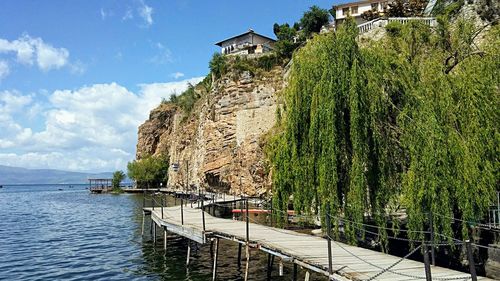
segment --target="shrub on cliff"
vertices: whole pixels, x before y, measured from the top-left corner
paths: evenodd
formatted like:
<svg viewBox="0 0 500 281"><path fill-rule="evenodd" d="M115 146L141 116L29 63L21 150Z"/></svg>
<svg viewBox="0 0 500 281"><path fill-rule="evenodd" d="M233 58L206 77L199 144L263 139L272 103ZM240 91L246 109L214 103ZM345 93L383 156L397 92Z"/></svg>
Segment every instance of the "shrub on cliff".
<svg viewBox="0 0 500 281"><path fill-rule="evenodd" d="M226 57L222 54L217 52L212 57L212 58L209 63L209 68L211 73L215 79L219 78L226 73L228 69L227 66L227 61Z"/></svg>

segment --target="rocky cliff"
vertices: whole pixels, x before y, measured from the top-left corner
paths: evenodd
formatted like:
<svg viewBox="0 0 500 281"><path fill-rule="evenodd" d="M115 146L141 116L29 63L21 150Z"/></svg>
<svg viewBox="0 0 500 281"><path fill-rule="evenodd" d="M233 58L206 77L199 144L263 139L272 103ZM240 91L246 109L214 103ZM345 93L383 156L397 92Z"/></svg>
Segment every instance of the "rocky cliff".
<svg viewBox="0 0 500 281"><path fill-rule="evenodd" d="M137 150L137 159L149 155L168 155L170 163L179 163L179 171L169 170L169 185L180 187L188 182L190 186L200 186L208 190L226 191L237 194L257 195L265 193L270 186L270 182L264 159L262 137L274 124L277 104L277 94L283 87L284 70L277 66L269 71L258 71L256 75L248 71L235 72L233 71L214 81L210 91L202 95L189 114L173 103L164 103L151 111L149 119L139 127Z"/></svg>

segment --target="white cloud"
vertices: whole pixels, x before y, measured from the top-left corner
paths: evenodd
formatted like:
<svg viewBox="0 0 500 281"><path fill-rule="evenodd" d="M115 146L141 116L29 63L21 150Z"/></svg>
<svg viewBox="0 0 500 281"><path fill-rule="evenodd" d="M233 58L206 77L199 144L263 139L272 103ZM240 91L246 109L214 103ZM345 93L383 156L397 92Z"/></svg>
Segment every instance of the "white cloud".
<svg viewBox="0 0 500 281"><path fill-rule="evenodd" d="M172 53L170 49L165 47L164 45L159 42L156 43L150 42L152 48L157 49L157 54L151 58L149 60L150 63L157 64L165 64L173 62L173 58Z"/></svg>
<svg viewBox="0 0 500 281"><path fill-rule="evenodd" d="M127 9L125 13L122 18L123 21L127 21L128 20L133 19L133 14L132 9L128 8Z"/></svg>
<svg viewBox="0 0 500 281"><path fill-rule="evenodd" d="M87 69L87 65L82 62L79 60L76 61L68 64L70 69L70 71L72 74L81 75L85 73Z"/></svg>
<svg viewBox="0 0 500 281"><path fill-rule="evenodd" d="M43 71L47 71L53 69L58 69L68 64L69 52L66 48L58 48L46 43L40 38L34 38L26 34L15 40L11 41L0 38L0 53L15 53L18 62L27 65L32 65L36 62L37 66Z"/></svg>
<svg viewBox="0 0 500 281"><path fill-rule="evenodd" d="M0 81L4 78L9 75L10 71L10 70L9 66L7 62L3 60L0 60Z"/></svg>
<svg viewBox="0 0 500 281"><path fill-rule="evenodd" d="M107 18L107 13L105 12L103 8L101 8L100 11L101 19L104 20L105 20L106 16Z"/></svg>
<svg viewBox="0 0 500 281"><path fill-rule="evenodd" d="M138 7L138 11L139 15L144 21L147 27L151 26L153 24L153 20L152 16L153 12L153 8L145 4L146 3L142 0L140 2L140 6Z"/></svg>
<svg viewBox="0 0 500 281"><path fill-rule="evenodd" d="M37 61L38 65L43 71L47 71L51 69L58 69L65 65L68 61L69 53L66 49L62 48L57 49L49 45L45 44L38 38L37 51Z"/></svg>
<svg viewBox="0 0 500 281"><path fill-rule="evenodd" d="M185 74L181 72L174 72L176 73L172 73L170 76L175 79L177 79L181 78L185 76Z"/></svg>
<svg viewBox="0 0 500 281"><path fill-rule="evenodd" d="M196 83L201 81L202 77L167 83L139 84L139 93L134 93L122 86L115 83L105 84L97 84L74 90L57 90L48 96L48 105L43 107L38 106L31 95L23 95L18 92L0 92L0 148L10 149L8 152L0 153L0 164L20 166L35 168L49 168L79 170L91 170L110 171L118 169L125 169L126 163L134 158L137 138L137 129L148 117L150 110L157 106L163 98L168 99L172 93L180 93L186 89L188 83ZM28 126L23 126L15 122L15 114L22 113L28 116L31 109L40 116L44 116L44 127L40 130L36 131ZM44 114L39 114L40 108L45 108Z"/></svg>
<svg viewBox="0 0 500 281"><path fill-rule="evenodd" d="M25 108L32 104L33 98L29 95L23 95L16 91L0 91L0 148L7 148L22 144L26 141L26 137L31 131L24 128L17 122L15 116L24 113Z"/></svg>

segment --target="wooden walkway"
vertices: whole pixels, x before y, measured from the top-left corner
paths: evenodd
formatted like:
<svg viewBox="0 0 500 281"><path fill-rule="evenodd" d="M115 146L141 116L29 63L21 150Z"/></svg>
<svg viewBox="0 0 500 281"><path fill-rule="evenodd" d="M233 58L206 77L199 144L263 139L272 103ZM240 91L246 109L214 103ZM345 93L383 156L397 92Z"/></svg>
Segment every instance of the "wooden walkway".
<svg viewBox="0 0 500 281"><path fill-rule="evenodd" d="M394 256L371 250L348 245L340 242L332 241L332 249L333 273L330 277L331 280L345 281L350 280L373 280L396 281L426 280L426 276L423 263ZM329 276L328 270L328 261L327 240L323 238L291 231L266 226L254 223L249 223L249 247L257 248L273 255L285 261L291 262L303 268ZM204 211L205 227L203 232L203 224L202 211L194 206L192 209L189 205L183 207L183 225L181 221L181 206L163 208L159 207L151 208L144 208L144 214L149 214L154 223L165 230L179 235L200 243L205 243L211 239L225 239L246 245L246 222L213 217ZM472 278L470 274L431 265L432 280L468 280ZM477 277L481 281L492 280L484 277Z"/></svg>

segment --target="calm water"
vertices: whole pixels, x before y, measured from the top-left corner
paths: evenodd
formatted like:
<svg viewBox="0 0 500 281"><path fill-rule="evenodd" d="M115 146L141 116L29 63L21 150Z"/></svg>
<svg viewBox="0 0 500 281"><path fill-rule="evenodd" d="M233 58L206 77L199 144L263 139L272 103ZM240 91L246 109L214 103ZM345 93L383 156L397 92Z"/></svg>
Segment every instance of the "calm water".
<svg viewBox="0 0 500 281"><path fill-rule="evenodd" d="M149 236L141 237L142 203L142 195L92 195L82 186L4 186L0 191L0 280L211 280L211 271L212 261L209 245L193 245L191 264L185 267L187 245L188 241L178 238L169 240L168 252L164 252L161 240L155 247ZM235 243L221 240L219 255L218 280L243 280L244 260L239 268L236 262L237 247ZM267 256L259 251L251 251L250 280L267 280L266 272ZM279 278L276 261L271 280L291 280L291 266L285 263L285 276ZM326 280L313 275L311 280ZM299 272L299 278L303 278L303 272Z"/></svg>

